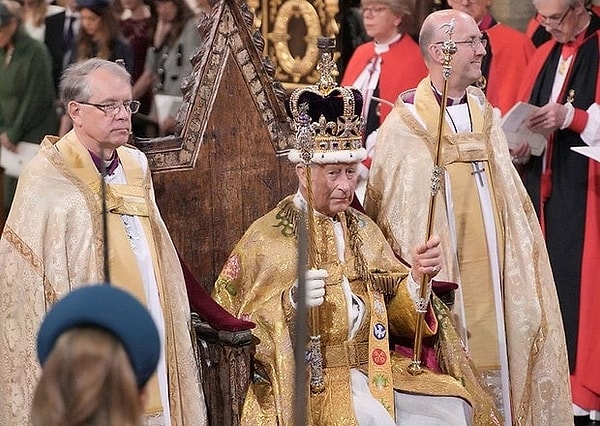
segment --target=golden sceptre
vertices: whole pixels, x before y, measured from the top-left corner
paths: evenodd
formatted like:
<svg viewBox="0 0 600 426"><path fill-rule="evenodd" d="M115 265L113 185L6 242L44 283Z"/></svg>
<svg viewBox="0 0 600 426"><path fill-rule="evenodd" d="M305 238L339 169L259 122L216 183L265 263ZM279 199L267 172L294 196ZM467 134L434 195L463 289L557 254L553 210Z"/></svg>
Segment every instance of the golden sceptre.
<svg viewBox="0 0 600 426"><path fill-rule="evenodd" d="M448 23L444 24L439 28L445 30L448 35L448 39L441 43L441 49L444 56L442 68L443 84L441 101L439 111L434 166L432 172L425 244L432 237L435 211L435 204L436 196L439 191L443 170L441 163L441 145L444 118L448 96L448 81L451 74L451 63L453 56L457 50L456 43L452 38L456 23L454 18ZM428 304L427 295L427 291L429 276L425 274L420 284L419 298L417 301L417 317L415 337L413 351L413 358L408 367L409 374L416 375L423 373L423 369L421 365L421 356L424 322Z"/></svg>
<svg viewBox="0 0 600 426"><path fill-rule="evenodd" d="M301 159L305 167L307 184L307 209L308 269L317 268L317 252L315 244L315 226L311 166L314 151L315 135L315 130L312 126L312 121L307 112L307 105L301 105L297 123L296 141L300 154ZM321 393L325 387L325 382L323 372L323 362L321 350L321 341L318 308L310 308L309 316L310 342L309 346L310 360L310 388L312 393ZM320 58L316 68L320 73L320 78L317 84L318 91L326 95L337 85L333 78L336 68L333 58L333 51L335 47L335 38L319 37L318 42L318 47L320 51Z"/></svg>
<svg viewBox="0 0 600 426"><path fill-rule="evenodd" d="M307 194L306 198L307 208L306 216L307 220L307 229L308 251L307 268L311 269L316 267L316 249L314 236L315 234L315 227L313 195L311 177L311 164L314 151L313 147L315 134L311 119L307 112L307 105L305 104L300 106L300 113L297 119L297 127L296 140L297 146L300 152L300 156L306 170L307 190ZM321 393L324 389L324 381L322 364L321 341L319 326L318 307L310 308L309 315L309 325L310 337L309 352L310 356L309 360L310 368L310 388L312 393Z"/></svg>

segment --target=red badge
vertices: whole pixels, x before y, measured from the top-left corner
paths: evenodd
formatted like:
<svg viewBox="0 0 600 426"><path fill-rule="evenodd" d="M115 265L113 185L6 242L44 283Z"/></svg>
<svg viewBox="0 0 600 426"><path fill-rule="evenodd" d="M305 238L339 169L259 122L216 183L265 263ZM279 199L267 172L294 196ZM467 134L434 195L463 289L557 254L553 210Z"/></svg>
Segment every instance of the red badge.
<svg viewBox="0 0 600 426"><path fill-rule="evenodd" d="M381 349L375 349L372 353L372 359L375 364L380 366L381 365L385 364L387 360L387 356L385 351Z"/></svg>

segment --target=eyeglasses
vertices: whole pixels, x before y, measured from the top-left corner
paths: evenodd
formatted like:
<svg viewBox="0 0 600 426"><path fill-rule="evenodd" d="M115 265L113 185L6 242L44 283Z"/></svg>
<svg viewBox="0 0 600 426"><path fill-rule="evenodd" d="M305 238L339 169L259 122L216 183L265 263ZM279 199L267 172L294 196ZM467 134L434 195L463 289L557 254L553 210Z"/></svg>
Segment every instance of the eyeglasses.
<svg viewBox="0 0 600 426"><path fill-rule="evenodd" d="M465 44L466 45L470 45L470 46L474 52L478 50L480 46L483 46L484 50L487 46L487 44L488 40L482 36L483 37L479 37L468 40L460 41L453 42L457 45Z"/></svg>
<svg viewBox="0 0 600 426"><path fill-rule="evenodd" d="M483 46L484 50L487 46L487 44L488 40L482 36L481 37L473 38L469 40L459 41L454 41L454 44L459 45L465 44L466 45L470 45L470 46L475 53L479 48L481 46ZM433 44L440 45L441 45L445 43L446 42L440 41Z"/></svg>
<svg viewBox="0 0 600 426"><path fill-rule="evenodd" d="M80 104L92 106L103 112L107 116L114 117L120 110L122 106L129 113L134 114L138 112L140 107L140 102L136 100L132 100L130 101L116 102L105 104L99 104L80 101L73 101Z"/></svg>
<svg viewBox="0 0 600 426"><path fill-rule="evenodd" d="M386 6L381 5L379 6L370 6L362 7L361 6L360 11L362 15L367 15L365 14L369 13L373 15L378 15L382 14L385 10L390 9Z"/></svg>
<svg viewBox="0 0 600 426"><path fill-rule="evenodd" d="M561 25L564 21L573 8L574 7L570 6L565 12L558 16L552 16L546 17L538 13L535 18L540 25L547 26L557 27Z"/></svg>

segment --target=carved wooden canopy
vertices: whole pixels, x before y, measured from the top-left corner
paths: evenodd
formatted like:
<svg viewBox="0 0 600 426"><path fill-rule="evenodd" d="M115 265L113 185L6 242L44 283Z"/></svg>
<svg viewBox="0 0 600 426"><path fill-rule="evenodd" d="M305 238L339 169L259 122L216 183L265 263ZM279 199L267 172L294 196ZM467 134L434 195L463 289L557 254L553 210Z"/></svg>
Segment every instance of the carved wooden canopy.
<svg viewBox="0 0 600 426"><path fill-rule="evenodd" d="M234 0L222 0L214 4L211 16L201 19L199 30L204 36L204 44L191 59L195 70L183 83L184 101L177 118L177 130L174 136L137 142L138 146L147 154L152 171L157 201L176 247L196 277L210 290L228 255L250 224L275 206L280 199L296 190L297 182L292 166L283 155L292 147L294 137L287 119L284 103L286 95L282 85L273 79L274 68L270 60L262 56L264 43L259 31L252 29L253 16L245 3Z"/></svg>

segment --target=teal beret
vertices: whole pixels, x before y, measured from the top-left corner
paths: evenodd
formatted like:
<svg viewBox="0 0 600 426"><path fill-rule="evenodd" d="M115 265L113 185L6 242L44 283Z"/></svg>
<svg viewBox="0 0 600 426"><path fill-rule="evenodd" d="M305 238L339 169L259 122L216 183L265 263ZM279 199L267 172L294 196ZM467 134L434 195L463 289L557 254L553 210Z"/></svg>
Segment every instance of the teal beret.
<svg viewBox="0 0 600 426"><path fill-rule="evenodd" d="M57 340L63 332L76 327L98 327L114 335L122 344L129 357L139 388L143 387L156 370L161 350L160 340L157 328L148 310L134 297L127 292L107 284L100 284L82 287L72 291L53 305L45 317L38 332L37 343L37 350L39 361L42 366L50 354Z"/></svg>

